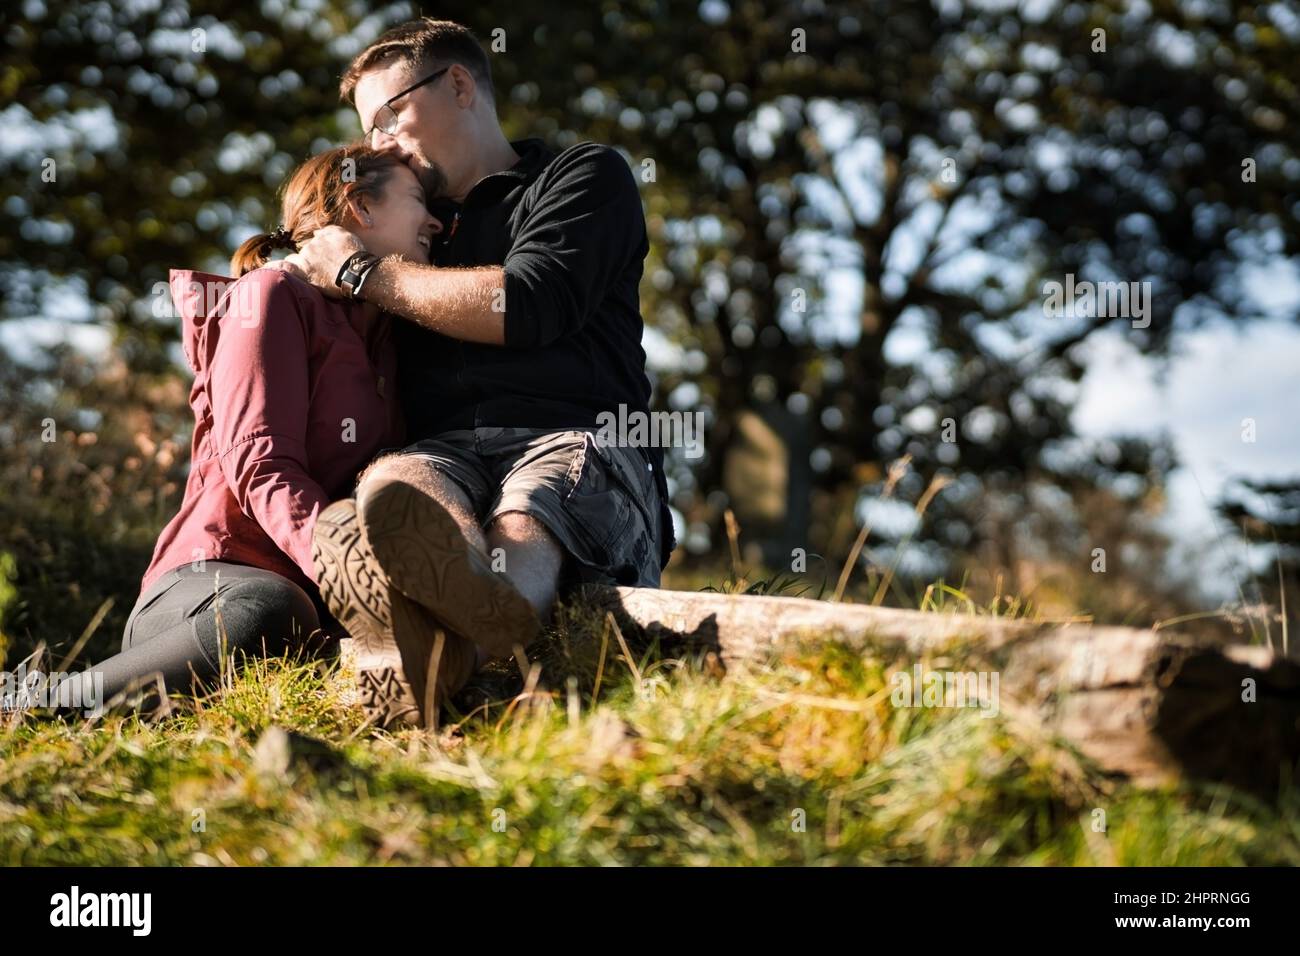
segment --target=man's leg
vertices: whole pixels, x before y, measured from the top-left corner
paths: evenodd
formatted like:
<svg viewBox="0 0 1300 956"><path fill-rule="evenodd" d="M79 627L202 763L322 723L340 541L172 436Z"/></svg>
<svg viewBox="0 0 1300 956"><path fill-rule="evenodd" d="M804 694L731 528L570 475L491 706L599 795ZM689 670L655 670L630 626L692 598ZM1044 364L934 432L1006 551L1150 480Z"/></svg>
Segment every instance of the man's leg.
<svg viewBox="0 0 1300 956"><path fill-rule="evenodd" d="M499 550L504 557L504 574L531 605L540 620L547 620L553 607L566 552L541 521L523 512L500 514L491 522L486 534L480 527L469 498L456 482L421 457L397 454L376 460L362 475L358 482L358 500L364 499L368 490L384 482L395 480L411 485L438 502L453 518L469 544L491 561Z"/></svg>
<svg viewBox="0 0 1300 956"><path fill-rule="evenodd" d="M636 448L604 447L592 431L503 428L482 431L480 444L494 477L500 476L499 494L485 512L489 548L504 548L506 572L541 615L549 615L559 589L570 584L613 584L646 587L659 586L658 541L659 495L646 458Z"/></svg>
<svg viewBox="0 0 1300 956"><path fill-rule="evenodd" d="M486 556L488 547L468 496L456 482L421 457L400 453L379 458L367 468L358 480L357 495L359 504L366 496L368 491L390 481L400 481L412 486L437 501L454 519L468 543Z"/></svg>
<svg viewBox="0 0 1300 956"><path fill-rule="evenodd" d="M494 555L499 548L504 560L504 571L514 585L531 605L540 620L545 621L549 619L557 594L558 585L566 554L559 541L540 521L528 514L516 511L499 514L490 524L487 534L487 546Z"/></svg>
<svg viewBox="0 0 1300 956"><path fill-rule="evenodd" d="M488 545L476 517L475 498L484 499L493 489L471 441L459 433L419 443L405 452L376 462L359 482L357 505L364 533L378 563L395 588L431 610L452 633L467 638L489 655L509 656L517 646L527 646L538 633L541 623L529 600L517 590L510 578L493 570Z"/></svg>
<svg viewBox="0 0 1300 956"><path fill-rule="evenodd" d="M371 488L376 487L381 483L394 480L404 482L418 489L440 504L453 518L469 545L485 555L488 551L488 544L474 514L473 506L465 492L446 474L436 469L424 458L398 453L378 459L363 472L357 483L358 500ZM490 659L488 651L475 643L476 670ZM451 640L459 639L457 635L449 634Z"/></svg>

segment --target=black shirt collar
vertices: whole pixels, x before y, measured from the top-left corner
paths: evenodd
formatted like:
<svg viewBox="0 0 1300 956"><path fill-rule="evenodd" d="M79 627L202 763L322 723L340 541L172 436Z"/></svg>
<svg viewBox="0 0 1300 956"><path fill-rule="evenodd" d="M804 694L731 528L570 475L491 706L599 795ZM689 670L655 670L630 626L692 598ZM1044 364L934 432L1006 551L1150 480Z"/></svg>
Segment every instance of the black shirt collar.
<svg viewBox="0 0 1300 956"><path fill-rule="evenodd" d="M522 179L531 179L555 157L540 138L527 138L516 141L511 141L510 145L520 157L516 164L508 169L492 175L512 177ZM485 180L493 177L489 176Z"/></svg>

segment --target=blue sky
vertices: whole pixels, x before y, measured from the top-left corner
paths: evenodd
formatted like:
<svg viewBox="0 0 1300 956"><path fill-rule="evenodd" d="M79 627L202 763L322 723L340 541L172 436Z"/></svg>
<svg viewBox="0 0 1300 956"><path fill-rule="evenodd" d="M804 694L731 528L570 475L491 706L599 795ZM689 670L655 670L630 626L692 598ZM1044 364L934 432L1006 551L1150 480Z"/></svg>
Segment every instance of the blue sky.
<svg viewBox="0 0 1300 956"><path fill-rule="evenodd" d="M1229 600L1234 594L1233 582L1243 579L1249 557L1231 528L1213 514L1212 504L1232 477L1293 478L1300 474L1300 330L1290 321L1270 318L1239 329L1222 322L1185 335L1175 356L1163 367L1138 354L1119 334L1101 333L1088 342L1088 370L1072 420L1082 434L1096 436L1131 433L1170 434L1181 463L1171 477L1163 525L1180 546L1172 561L1190 560L1203 571L1206 592ZM1243 419L1255 419L1255 442L1243 441Z"/></svg>

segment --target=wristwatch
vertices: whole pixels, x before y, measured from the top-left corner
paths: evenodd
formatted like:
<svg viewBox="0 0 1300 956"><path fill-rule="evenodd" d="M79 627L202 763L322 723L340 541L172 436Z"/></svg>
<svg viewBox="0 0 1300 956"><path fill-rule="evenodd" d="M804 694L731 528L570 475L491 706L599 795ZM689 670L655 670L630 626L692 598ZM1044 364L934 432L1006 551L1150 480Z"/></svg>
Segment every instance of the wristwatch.
<svg viewBox="0 0 1300 956"><path fill-rule="evenodd" d="M359 251L350 256L344 263L336 278L336 284L342 291L346 298L355 299L359 294L366 278L374 267L380 260L380 256L364 251Z"/></svg>

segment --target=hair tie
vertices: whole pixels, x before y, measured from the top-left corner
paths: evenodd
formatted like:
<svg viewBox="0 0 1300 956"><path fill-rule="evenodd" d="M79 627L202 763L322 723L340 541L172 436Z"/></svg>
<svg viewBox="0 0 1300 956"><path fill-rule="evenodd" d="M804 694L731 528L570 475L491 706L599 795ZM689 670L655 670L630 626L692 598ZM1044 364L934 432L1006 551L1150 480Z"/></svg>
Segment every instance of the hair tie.
<svg viewBox="0 0 1300 956"><path fill-rule="evenodd" d="M293 239L292 235L282 224L269 235L275 247L292 248L297 246Z"/></svg>

